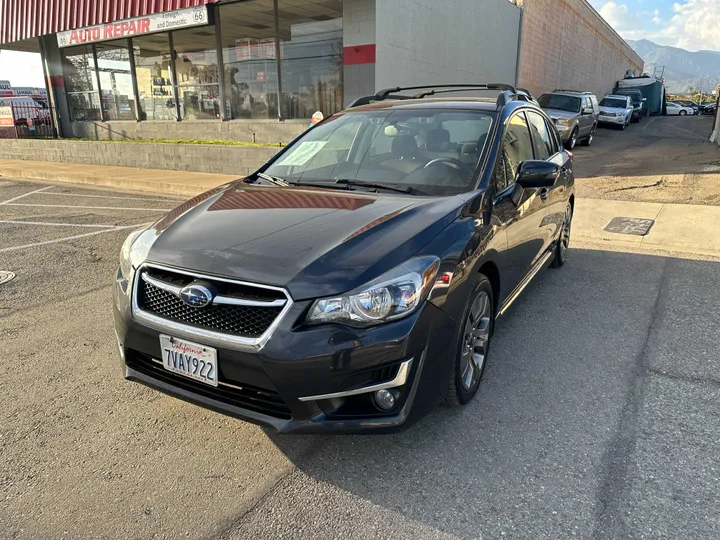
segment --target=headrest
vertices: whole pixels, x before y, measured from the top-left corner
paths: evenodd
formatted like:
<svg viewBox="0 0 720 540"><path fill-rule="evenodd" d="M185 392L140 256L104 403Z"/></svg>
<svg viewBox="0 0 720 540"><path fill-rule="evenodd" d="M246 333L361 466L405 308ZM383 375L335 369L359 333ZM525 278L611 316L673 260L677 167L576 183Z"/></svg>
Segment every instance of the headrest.
<svg viewBox="0 0 720 540"><path fill-rule="evenodd" d="M450 142L450 131L443 129L435 129L428 132L426 146L426 150L430 152L443 152L448 150Z"/></svg>

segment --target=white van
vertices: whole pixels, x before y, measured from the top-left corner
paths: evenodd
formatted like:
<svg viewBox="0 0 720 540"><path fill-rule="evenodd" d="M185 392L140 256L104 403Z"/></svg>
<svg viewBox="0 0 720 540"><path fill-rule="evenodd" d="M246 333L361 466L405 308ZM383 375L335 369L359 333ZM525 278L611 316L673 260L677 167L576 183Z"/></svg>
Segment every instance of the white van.
<svg viewBox="0 0 720 540"><path fill-rule="evenodd" d="M13 106L16 125L26 125L30 126L37 123L48 123L50 120L50 112L46 101L28 96L11 96L7 97L0 97L0 105Z"/></svg>

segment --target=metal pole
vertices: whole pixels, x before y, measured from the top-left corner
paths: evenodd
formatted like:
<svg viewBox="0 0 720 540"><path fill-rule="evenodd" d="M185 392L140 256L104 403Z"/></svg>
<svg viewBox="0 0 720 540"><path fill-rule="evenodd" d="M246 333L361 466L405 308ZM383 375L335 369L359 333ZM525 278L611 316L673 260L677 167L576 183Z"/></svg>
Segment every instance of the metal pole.
<svg viewBox="0 0 720 540"><path fill-rule="evenodd" d="M170 50L170 65L172 81L172 85L176 110L176 117L177 121L181 121L181 113L179 99L179 95L177 81L176 67L175 56L176 54L174 48L173 32L169 32L168 37L169 44Z"/></svg>
<svg viewBox="0 0 720 540"><path fill-rule="evenodd" d="M130 65L132 86L134 97L136 120L139 121L141 120L141 110L140 103L139 92L136 74L136 69L134 55L134 49L132 43L132 38L127 38L127 47L129 55L129 61Z"/></svg>
<svg viewBox="0 0 720 540"><path fill-rule="evenodd" d="M96 47L93 43L92 48L92 52L94 67L95 79L96 77L97 90L100 106L100 113L101 121L106 121L103 107L102 90L100 85L100 81L98 67L96 49Z"/></svg>
<svg viewBox="0 0 720 540"><path fill-rule="evenodd" d="M48 104L50 107L50 112L52 124L52 132L53 138L58 138L59 131L58 130L59 122L57 108L57 102L51 77L49 63L45 46L42 39L37 39L41 56L41 60L43 68L43 73L45 81L45 86L48 98Z"/></svg>
<svg viewBox="0 0 720 540"><path fill-rule="evenodd" d="M224 70L223 47L221 31L220 14L220 9L216 4L214 7L214 20L216 39L217 66L218 72L219 95L220 105L220 120L227 120L226 114L225 76Z"/></svg>
<svg viewBox="0 0 720 540"><path fill-rule="evenodd" d="M282 79L281 66L280 43L279 9L278 4L278 0L273 0L274 21L275 41L276 66L277 72L277 115L280 122L284 121L282 114ZM266 81L267 79L267 73L266 75Z"/></svg>

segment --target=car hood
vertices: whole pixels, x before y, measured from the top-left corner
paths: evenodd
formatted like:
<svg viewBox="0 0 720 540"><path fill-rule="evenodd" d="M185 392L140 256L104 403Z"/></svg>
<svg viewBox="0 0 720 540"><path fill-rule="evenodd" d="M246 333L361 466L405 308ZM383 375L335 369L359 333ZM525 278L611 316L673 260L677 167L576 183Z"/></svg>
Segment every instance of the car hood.
<svg viewBox="0 0 720 540"><path fill-rule="evenodd" d="M287 288L295 300L332 295L348 291L374 278L411 257L456 218L465 201L459 197L420 197L369 192L252 186L238 181L190 199L152 226L157 235L149 252L147 261L205 273Z"/></svg>
<svg viewBox="0 0 720 540"><path fill-rule="evenodd" d="M617 107L599 106L600 112L626 113L627 112L627 108Z"/></svg>
<svg viewBox="0 0 720 540"><path fill-rule="evenodd" d="M580 113L567 111L556 109L549 108L544 110L553 120L561 118L572 118L579 115Z"/></svg>

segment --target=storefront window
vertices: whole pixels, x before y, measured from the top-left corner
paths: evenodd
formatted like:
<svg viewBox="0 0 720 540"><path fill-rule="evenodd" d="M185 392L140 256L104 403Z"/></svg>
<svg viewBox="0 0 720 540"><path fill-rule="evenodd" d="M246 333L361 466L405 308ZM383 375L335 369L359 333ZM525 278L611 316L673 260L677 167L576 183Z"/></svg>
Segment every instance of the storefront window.
<svg viewBox="0 0 720 540"><path fill-rule="evenodd" d="M177 54L175 62L177 75L177 80L181 111L182 120L203 119L220 119L219 84L219 74L216 47L215 26L204 26L181 31L173 32L174 48Z"/></svg>
<svg viewBox="0 0 720 540"><path fill-rule="evenodd" d="M141 36L132 39L140 106L140 120L177 120L176 108L170 59L169 34L157 34L155 35Z"/></svg>
<svg viewBox="0 0 720 540"><path fill-rule="evenodd" d="M101 120L100 104L94 60L91 46L80 46L67 49L63 52L64 76L71 116L73 121Z"/></svg>
<svg viewBox="0 0 720 540"><path fill-rule="evenodd" d="M312 3L311 9L298 9L296 0L279 0L279 18L281 49L281 71L283 95L283 117L288 118L310 118L315 111L320 111L327 116L341 109L343 100L343 47L342 24L342 0L334 0Z"/></svg>
<svg viewBox="0 0 720 540"><path fill-rule="evenodd" d="M107 42L96 44L96 51L97 65L100 81L100 92L104 120L136 120L136 116L129 55L126 42Z"/></svg>
<svg viewBox="0 0 720 540"><path fill-rule="evenodd" d="M275 49L273 0L254 0L220 7L220 20L225 76L226 117L231 119L252 118L278 118L277 101L277 67Z"/></svg>

